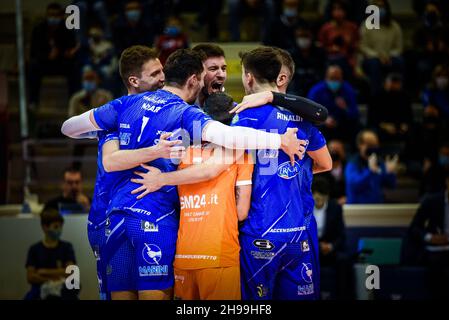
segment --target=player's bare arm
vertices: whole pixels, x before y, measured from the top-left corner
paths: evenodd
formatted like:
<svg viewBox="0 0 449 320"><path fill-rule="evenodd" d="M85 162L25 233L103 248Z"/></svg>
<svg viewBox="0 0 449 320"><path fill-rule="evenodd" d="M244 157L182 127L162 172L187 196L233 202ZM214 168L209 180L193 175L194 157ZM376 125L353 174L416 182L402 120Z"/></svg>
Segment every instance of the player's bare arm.
<svg viewBox="0 0 449 320"><path fill-rule="evenodd" d="M183 142L180 140L174 140L172 141L166 140L170 137L171 133L165 133L160 136L158 144L154 146L131 150L120 150L119 141L117 140L111 140L104 144L103 149L103 156L102 160L105 171L108 172L120 171L130 169L159 158L172 159L182 159L185 153L185 147L178 145Z"/></svg>
<svg viewBox="0 0 449 320"><path fill-rule="evenodd" d="M252 185L241 185L235 187L236 206L237 208L238 219L240 222L244 220L248 217L248 213L250 208L251 200Z"/></svg>
<svg viewBox="0 0 449 320"><path fill-rule="evenodd" d="M313 174L329 171L332 169L332 159L329 153L327 146L326 145L321 148L315 151L308 151L307 154L312 158L313 162Z"/></svg>
<svg viewBox="0 0 449 320"><path fill-rule="evenodd" d="M244 151L240 150L234 153L234 150L227 149L222 152L223 148L216 148L213 156L208 159L204 162L200 164L190 166L184 169L175 171L162 173L159 169L145 165L141 166L149 171L146 173L134 172L142 178L140 179L131 179L131 181L142 185L131 192L133 194L142 193L137 196L137 199L141 199L149 193L156 191L167 185L176 185L193 184L209 180L215 178L234 163L242 158Z"/></svg>

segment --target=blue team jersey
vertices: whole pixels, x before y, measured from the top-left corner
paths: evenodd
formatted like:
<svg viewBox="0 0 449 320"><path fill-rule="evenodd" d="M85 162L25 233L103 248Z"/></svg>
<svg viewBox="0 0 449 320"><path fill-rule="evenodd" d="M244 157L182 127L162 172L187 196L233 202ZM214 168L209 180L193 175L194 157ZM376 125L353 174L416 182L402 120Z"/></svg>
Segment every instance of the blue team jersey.
<svg viewBox="0 0 449 320"><path fill-rule="evenodd" d="M295 165L291 166L289 157L282 150L258 150L253 176L253 184L251 204L248 217L241 229L241 233L256 237L266 238L278 241L296 242L306 228L304 205L301 194L304 170L301 170L305 160L296 160ZM323 147L326 142L321 133L310 123L304 122L302 118L286 110L270 105L265 105L258 108L244 110L233 119L233 126L244 126L267 131L274 130L280 134L286 133L287 128L298 128L298 139L308 140L307 151L314 151Z"/></svg>
<svg viewBox="0 0 449 320"><path fill-rule="evenodd" d="M93 198L88 218L89 222L95 226L99 225L106 220L106 213L110 200L110 192L116 179L117 173L107 173L104 169L102 162L102 148L105 143L112 140L118 140L118 132L110 133L103 131L98 131L98 145L97 168L96 179Z"/></svg>
<svg viewBox="0 0 449 320"><path fill-rule="evenodd" d="M186 144L191 144L193 140L200 142L203 128L207 122L211 120L202 110L185 102L178 96L163 90L122 97L94 110L94 117L101 129L111 131L119 130L120 149L137 149L157 145L161 134L172 132ZM136 200L136 196L130 192L141 185L130 182L131 178L141 178L133 174L136 169L145 172L143 168L136 167L129 170L121 171L116 180L112 193L112 198L107 212L116 211L123 211L151 222L164 225L178 225L179 200L176 187L172 186L166 186L155 192L149 194L140 200ZM168 159L157 159L147 164L166 172L177 170L177 163Z"/></svg>

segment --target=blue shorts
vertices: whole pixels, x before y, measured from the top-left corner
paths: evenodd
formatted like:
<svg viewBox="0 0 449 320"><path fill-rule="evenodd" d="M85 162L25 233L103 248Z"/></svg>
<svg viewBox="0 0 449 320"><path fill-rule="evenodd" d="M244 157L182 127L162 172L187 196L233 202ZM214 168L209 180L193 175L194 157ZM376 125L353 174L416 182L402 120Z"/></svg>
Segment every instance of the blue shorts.
<svg viewBox="0 0 449 320"><path fill-rule="evenodd" d="M96 261L97 276L99 288L99 295L101 300L110 300L110 295L107 289L106 266L100 252L103 250L104 243L106 242L105 229L105 225L106 221L99 224L93 224L89 222L87 228L87 233L89 242L94 254Z"/></svg>
<svg viewBox="0 0 449 320"><path fill-rule="evenodd" d="M317 277L314 276L317 270L314 259L313 239L310 238L308 232L304 231L296 243L288 243L270 240L265 238L256 238L242 234L240 238L241 251L240 255L242 298L244 300L317 300L319 296L318 289Z"/></svg>
<svg viewBox="0 0 449 320"><path fill-rule="evenodd" d="M133 250L119 250L112 256L110 270L108 270L108 281L111 291L116 291L114 284L119 282L112 279L119 278L124 274L130 277L135 290L162 290L174 287L174 273L173 264L176 247L177 233L177 228L154 224L123 212L113 212L110 217L110 232L111 244L117 243L131 248ZM112 248L118 245L111 245Z"/></svg>

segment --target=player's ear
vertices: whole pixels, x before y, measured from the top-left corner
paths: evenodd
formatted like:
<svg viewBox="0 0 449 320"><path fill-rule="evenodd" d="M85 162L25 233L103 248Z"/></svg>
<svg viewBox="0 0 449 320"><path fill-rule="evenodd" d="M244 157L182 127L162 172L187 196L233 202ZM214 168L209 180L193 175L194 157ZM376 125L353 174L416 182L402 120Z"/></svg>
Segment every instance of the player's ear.
<svg viewBox="0 0 449 320"><path fill-rule="evenodd" d="M287 75L282 73L280 73L277 78L276 83L277 86L280 87L284 85L286 83L287 79Z"/></svg>
<svg viewBox="0 0 449 320"><path fill-rule="evenodd" d="M194 85L198 82L198 78L196 74L191 75L189 78L188 78L186 83L187 85L187 87L191 87L196 86Z"/></svg>
<svg viewBox="0 0 449 320"><path fill-rule="evenodd" d="M128 78L128 82L132 87L137 88L139 87L139 79L135 76L129 76Z"/></svg>

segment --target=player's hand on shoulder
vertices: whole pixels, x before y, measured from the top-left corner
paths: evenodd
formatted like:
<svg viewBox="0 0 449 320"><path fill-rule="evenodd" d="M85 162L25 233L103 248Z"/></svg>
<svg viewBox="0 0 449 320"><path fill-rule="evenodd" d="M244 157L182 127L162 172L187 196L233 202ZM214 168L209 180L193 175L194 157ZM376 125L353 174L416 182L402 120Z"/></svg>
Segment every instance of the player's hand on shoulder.
<svg viewBox="0 0 449 320"><path fill-rule="evenodd" d="M287 131L281 137L281 148L290 158L292 166L294 165L295 159L295 155L301 160L304 156L306 149L307 141L298 139L296 134L299 128L287 128Z"/></svg>
<svg viewBox="0 0 449 320"><path fill-rule="evenodd" d="M180 145L183 142L180 140L168 140L168 139L171 135L171 133L165 133L160 136L160 138L158 144L156 145L157 151L157 152L160 156L160 158L171 159L182 159L185 155L185 147Z"/></svg>
<svg viewBox="0 0 449 320"><path fill-rule="evenodd" d="M241 103L240 103L231 110L228 112L233 113L239 113L246 109L258 107L264 105L273 101L273 93L270 91L262 91L264 92L253 93L255 94L246 95L243 99Z"/></svg>

